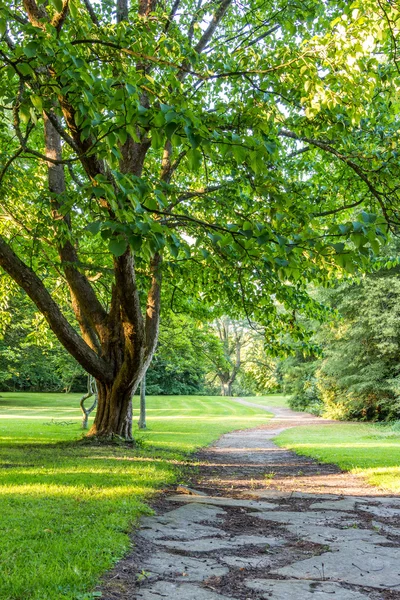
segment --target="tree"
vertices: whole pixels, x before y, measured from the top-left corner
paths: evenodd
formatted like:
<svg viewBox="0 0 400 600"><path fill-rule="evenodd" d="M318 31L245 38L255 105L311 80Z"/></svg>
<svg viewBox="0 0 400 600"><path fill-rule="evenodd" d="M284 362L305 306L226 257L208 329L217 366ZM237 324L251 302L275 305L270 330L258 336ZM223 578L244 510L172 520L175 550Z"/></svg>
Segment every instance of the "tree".
<svg viewBox="0 0 400 600"><path fill-rule="evenodd" d="M78 363L68 354L48 328L44 317L38 312L24 293L14 287L4 289L11 283L2 281L2 300L0 310L0 385L2 391L35 391L60 392L81 391L85 385L85 373Z"/></svg>
<svg viewBox="0 0 400 600"><path fill-rule="evenodd" d="M385 241L385 223L397 223L397 131L395 90L399 83L395 36L399 9L390 4L384 10L372 1L354 9L335 3L311 2L305 6L277 0L266 14L264 3L251 0L245 7L233 0L160 2L153 0L102 2L92 6L90 0L50 0L49 4L28 0L1 1L0 79L2 92L0 133L2 230L0 241L0 266L22 287L44 316L61 343L98 384L98 410L90 435L132 437L132 394L146 372L156 347L160 314L161 278L178 293L199 298L208 305L223 297L235 318L240 314L263 323L271 347L279 343L285 330L304 338L297 316L302 311L320 317L321 309L307 294L307 281L324 281L340 268L352 271ZM75 319L67 319L56 297L59 286L68 288ZM350 207L364 208L362 216L349 220Z"/></svg>
<svg viewBox="0 0 400 600"><path fill-rule="evenodd" d="M220 340L222 348L222 354L209 352L209 359L214 365L216 372L221 384L221 394L224 396L232 396L232 386L236 379L242 364L244 346L249 342L250 338L248 331L248 327L239 322L232 320L226 316L216 320L214 326Z"/></svg>
<svg viewBox="0 0 400 600"><path fill-rule="evenodd" d="M279 366L285 392L293 394L290 403L294 408L323 414L329 418L371 420L381 420L398 418L400 414L400 399L399 390L400 372L399 365L400 347L399 314L400 310L399 251L398 240L394 239L383 256L376 261L374 270L362 277L337 284L332 289L316 291L331 308L331 319L325 324L309 323L315 345L320 351L305 355L298 350L294 356L287 359Z"/></svg>
<svg viewBox="0 0 400 600"><path fill-rule="evenodd" d="M360 283L344 286L331 295L331 301L343 317L342 321L332 327L324 327L317 336L324 348L324 357L318 366L316 373L317 385L324 412L336 418L346 419L379 420L400 418L400 396L399 392L400 372L399 364L400 350L400 284L397 267L394 271L384 269L365 278Z"/></svg>
<svg viewBox="0 0 400 600"><path fill-rule="evenodd" d="M80 405L83 416L82 425L83 430L88 428L88 420L90 415L97 406L97 400L98 402L97 394L96 383L94 379L91 375L88 375L87 382L87 391L82 397L80 401ZM86 400L92 397L95 396L89 408L86 408L85 403Z"/></svg>

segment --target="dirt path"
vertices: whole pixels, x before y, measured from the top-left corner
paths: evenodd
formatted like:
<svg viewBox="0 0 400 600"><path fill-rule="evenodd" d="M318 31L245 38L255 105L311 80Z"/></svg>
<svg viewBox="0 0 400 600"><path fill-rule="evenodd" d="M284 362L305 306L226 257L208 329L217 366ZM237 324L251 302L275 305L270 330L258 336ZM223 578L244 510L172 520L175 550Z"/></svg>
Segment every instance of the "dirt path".
<svg viewBox="0 0 400 600"><path fill-rule="evenodd" d="M176 494L168 496L157 516L145 518L135 538L135 551L130 557L120 562L102 590L105 600L223 600L229 598L241 600L267 599L272 600L343 600L379 600L400 599L400 498L387 496L355 476L343 473L335 465L325 465L277 447L273 442L274 436L287 427L329 423L313 416L284 409L259 406L241 399L234 399L240 403L261 408L275 414L276 418L264 426L223 435L213 446L198 452L199 469L192 483L194 495Z"/></svg>

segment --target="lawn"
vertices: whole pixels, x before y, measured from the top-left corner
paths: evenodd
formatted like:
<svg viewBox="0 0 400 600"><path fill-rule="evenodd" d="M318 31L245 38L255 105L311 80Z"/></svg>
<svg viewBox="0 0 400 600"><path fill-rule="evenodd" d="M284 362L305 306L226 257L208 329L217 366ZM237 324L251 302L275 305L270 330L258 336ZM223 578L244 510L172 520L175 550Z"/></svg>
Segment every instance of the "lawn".
<svg viewBox="0 0 400 600"><path fill-rule="evenodd" d="M287 397L280 394L271 394L271 395L260 397L262 396L243 397L244 400L250 402L261 405L267 407L288 407Z"/></svg>
<svg viewBox="0 0 400 600"><path fill-rule="evenodd" d="M286 430L275 439L276 443L292 450L299 454L315 458L322 462L334 463L343 469L362 475L371 484L396 494L400 494L400 422L391 425L348 423L340 423L310 427L302 426Z"/></svg>
<svg viewBox="0 0 400 600"><path fill-rule="evenodd" d="M139 516L149 512L146 502L159 488L176 483L184 476L181 466L185 465L190 452L215 440L223 433L234 429L252 427L265 422L269 415L265 411L240 405L227 399L215 397L148 397L148 431L138 434L140 447L87 445L77 442L83 436L80 426L79 395L2 393L0 400L0 599L7 600L87 600L97 597L91 592L102 574L129 550L129 533Z"/></svg>

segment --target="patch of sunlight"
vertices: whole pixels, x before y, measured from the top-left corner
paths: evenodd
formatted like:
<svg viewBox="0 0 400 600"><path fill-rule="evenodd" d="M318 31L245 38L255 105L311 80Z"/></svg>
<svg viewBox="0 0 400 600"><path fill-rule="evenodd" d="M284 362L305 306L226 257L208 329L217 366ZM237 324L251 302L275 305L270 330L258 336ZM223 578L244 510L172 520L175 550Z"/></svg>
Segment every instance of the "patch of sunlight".
<svg viewBox="0 0 400 600"><path fill-rule="evenodd" d="M295 450L316 448L314 449L328 449L353 448L391 448L400 448L400 443L392 443L384 441L378 443L362 442L356 442L352 443L348 442L338 443L334 443L327 441L328 442L311 443L313 442L303 443L285 443L285 446Z"/></svg>
<svg viewBox="0 0 400 600"><path fill-rule="evenodd" d="M35 420L39 420L43 421L44 418L47 418L43 415L25 415L9 414L3 415L5 414L0 414L0 420L3 419L22 419ZM74 420L78 421L83 419L79 416L73 416L68 415L68 420ZM52 419L55 421L64 421L63 417L52 417L54 418L46 417L51 420Z"/></svg>
<svg viewBox="0 0 400 600"><path fill-rule="evenodd" d="M116 498L135 496L148 496L156 491L139 485L131 485L108 487L97 487L76 486L48 484L24 484L18 485L15 484L7 486L0 486L0 496L10 496L15 498L17 496L42 497L49 498L66 497L80 501L89 501L102 498Z"/></svg>

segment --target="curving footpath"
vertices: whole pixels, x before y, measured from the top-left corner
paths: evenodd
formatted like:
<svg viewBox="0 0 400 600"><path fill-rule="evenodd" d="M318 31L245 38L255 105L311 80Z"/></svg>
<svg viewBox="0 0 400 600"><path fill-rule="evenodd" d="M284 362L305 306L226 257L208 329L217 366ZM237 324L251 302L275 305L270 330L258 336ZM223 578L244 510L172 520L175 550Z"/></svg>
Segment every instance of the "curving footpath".
<svg viewBox="0 0 400 600"><path fill-rule="evenodd" d="M231 400L272 412L276 418L263 427L225 434L212 446L197 453L199 471L192 488L181 488L182 493L168 496L157 516L142 519L140 531L135 535L135 552L120 563L102 588L103 598L110 600L224 600L228 599L249 600L400 600L400 497L388 496L353 475L341 472L335 465L322 464L277 447L272 438L288 427L329 423L313 416L283 408L261 406L242 399Z"/></svg>

